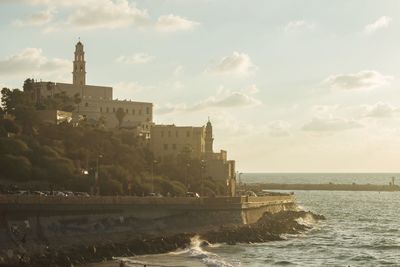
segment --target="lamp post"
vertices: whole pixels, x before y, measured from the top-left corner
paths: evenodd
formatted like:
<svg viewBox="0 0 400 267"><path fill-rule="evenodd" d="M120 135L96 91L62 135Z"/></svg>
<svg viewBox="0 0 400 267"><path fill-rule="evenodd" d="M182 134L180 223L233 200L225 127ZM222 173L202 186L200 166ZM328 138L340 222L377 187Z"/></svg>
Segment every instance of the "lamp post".
<svg viewBox="0 0 400 267"><path fill-rule="evenodd" d="M203 198L204 194L204 176L203 172L205 168L205 161L203 160L201 160L201 171L200 169L201 175L201 195Z"/></svg>
<svg viewBox="0 0 400 267"><path fill-rule="evenodd" d="M96 195L99 195L100 193L98 179L99 181L99 159L103 157L103 155L99 154L98 155L96 159L96 166L95 181Z"/></svg>
<svg viewBox="0 0 400 267"><path fill-rule="evenodd" d="M241 183L242 185L241 180L241 175L244 173L240 172L238 175L239 181L239 188L241 188Z"/></svg>
<svg viewBox="0 0 400 267"><path fill-rule="evenodd" d="M188 170L190 166L190 165L188 162L186 165L186 171L185 180L185 184L187 191L189 189L188 186Z"/></svg>
<svg viewBox="0 0 400 267"><path fill-rule="evenodd" d="M154 193L154 165L158 163L157 160L153 160L152 162L151 169L151 175L152 183L152 187L151 191L153 191L150 193Z"/></svg>

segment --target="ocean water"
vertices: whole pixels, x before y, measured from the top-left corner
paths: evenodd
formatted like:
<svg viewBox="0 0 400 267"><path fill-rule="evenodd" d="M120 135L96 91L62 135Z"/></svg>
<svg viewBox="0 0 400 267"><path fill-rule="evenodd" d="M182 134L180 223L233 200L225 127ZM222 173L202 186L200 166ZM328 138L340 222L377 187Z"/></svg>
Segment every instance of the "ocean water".
<svg viewBox="0 0 400 267"><path fill-rule="evenodd" d="M208 247L200 247L200 241L198 237L194 237L190 248L165 254L140 256L130 259L157 263L163 266L268 266L400 266L400 192L353 192L331 191L294 191L299 204L306 210L325 215L327 220L318 222L310 221L303 221L302 223L313 225L312 229L302 234L284 236L286 240L254 244L241 244L233 245L219 244ZM396 174L371 174L364 179L358 175L349 176L342 173L340 177L335 177L336 174L324 175L328 180L317 179L314 174L310 176L302 175L297 178L291 174L286 176L287 180L278 182L292 182L294 178L297 183L304 182L320 183L325 182L341 182L371 183L377 179L379 183L388 182L390 177ZM259 178L251 174L248 179L273 179L274 175L266 174Z"/></svg>

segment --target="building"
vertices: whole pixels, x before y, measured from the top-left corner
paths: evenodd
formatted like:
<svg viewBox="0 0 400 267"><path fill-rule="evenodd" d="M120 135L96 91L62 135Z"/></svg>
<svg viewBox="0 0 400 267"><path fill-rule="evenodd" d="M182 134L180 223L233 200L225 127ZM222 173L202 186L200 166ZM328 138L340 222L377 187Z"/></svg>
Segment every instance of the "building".
<svg viewBox="0 0 400 267"><path fill-rule="evenodd" d="M170 125L154 125L151 129L151 149L155 158L160 161L170 158L175 159L181 152L186 152L190 153L191 157L199 159L203 158L205 150L205 128L203 127L182 126Z"/></svg>
<svg viewBox="0 0 400 267"><path fill-rule="evenodd" d="M119 126L119 122L116 116L116 112L119 108L123 109L125 115L122 122L121 127L126 128L135 129L149 137L151 125L153 124L153 103L139 102L127 100L113 100L113 87L104 86L86 85L86 65L84 47L80 41L76 44L75 49L72 74L73 74L72 84L66 83L44 82L35 82L35 98L39 103L42 99L63 93L72 98L80 100L75 109L74 115L79 115L85 118L89 121L98 121L102 116L104 120L106 128L113 128Z"/></svg>
<svg viewBox="0 0 400 267"><path fill-rule="evenodd" d="M161 161L168 159L176 159L180 153L190 153L192 158L203 160L205 167L205 175L216 180L222 180L226 181L231 195L231 189L234 185L235 175L235 161L227 159L227 151L223 150L216 152L213 151L213 141L214 141L211 122L208 120L206 126L197 127L187 126L165 125L154 125L151 129L151 141L150 147L156 160Z"/></svg>

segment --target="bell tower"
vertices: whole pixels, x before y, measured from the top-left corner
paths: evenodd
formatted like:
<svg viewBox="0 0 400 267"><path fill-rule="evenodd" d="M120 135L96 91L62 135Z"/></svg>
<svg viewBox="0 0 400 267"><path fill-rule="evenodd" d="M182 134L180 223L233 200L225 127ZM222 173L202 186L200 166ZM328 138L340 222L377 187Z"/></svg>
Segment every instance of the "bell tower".
<svg viewBox="0 0 400 267"><path fill-rule="evenodd" d="M213 153L213 139L214 141L212 130L212 125L209 119L206 125L205 136L205 151L206 157L211 157Z"/></svg>
<svg viewBox="0 0 400 267"><path fill-rule="evenodd" d="M76 44L75 49L73 65L73 84L76 85L85 85L86 83L85 59L84 57L85 53L84 52L83 45L80 41Z"/></svg>

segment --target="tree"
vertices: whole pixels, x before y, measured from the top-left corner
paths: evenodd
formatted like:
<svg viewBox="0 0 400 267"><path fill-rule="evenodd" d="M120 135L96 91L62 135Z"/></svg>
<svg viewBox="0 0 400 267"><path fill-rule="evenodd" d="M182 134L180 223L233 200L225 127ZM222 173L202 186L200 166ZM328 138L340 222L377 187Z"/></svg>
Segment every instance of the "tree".
<svg viewBox="0 0 400 267"><path fill-rule="evenodd" d="M115 114L119 124L119 127L120 129L124 118L126 115L125 111L121 108L118 108L116 112L116 114Z"/></svg>

